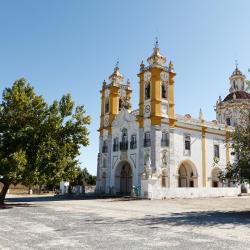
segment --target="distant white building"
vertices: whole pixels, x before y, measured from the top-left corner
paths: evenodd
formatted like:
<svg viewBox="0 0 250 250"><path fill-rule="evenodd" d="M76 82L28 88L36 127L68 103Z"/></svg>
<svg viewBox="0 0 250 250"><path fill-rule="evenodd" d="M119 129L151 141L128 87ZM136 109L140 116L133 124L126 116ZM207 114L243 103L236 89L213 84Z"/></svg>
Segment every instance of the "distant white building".
<svg viewBox="0 0 250 250"><path fill-rule="evenodd" d="M101 93L101 107L99 147L96 192L119 194L131 194L133 187L141 187L141 196L153 198L176 197L233 196L239 194L239 188L235 187L230 181L224 183L220 182L218 175L226 166L228 162L233 162L235 157L230 154L229 139L229 134L239 117L238 112L240 108L250 107L250 95L246 90L246 80L237 67L230 78L231 89L229 94L222 102L221 97L216 105L217 120L205 122L201 110L198 119L192 118L189 114L183 115L175 115L174 88L175 71L171 62L166 66L166 58L160 54L157 42L152 54L147 60L148 66L141 63L139 75L139 110L131 110L130 100L132 91L129 80L126 82L117 65L109 79L109 83L103 82Z"/></svg>

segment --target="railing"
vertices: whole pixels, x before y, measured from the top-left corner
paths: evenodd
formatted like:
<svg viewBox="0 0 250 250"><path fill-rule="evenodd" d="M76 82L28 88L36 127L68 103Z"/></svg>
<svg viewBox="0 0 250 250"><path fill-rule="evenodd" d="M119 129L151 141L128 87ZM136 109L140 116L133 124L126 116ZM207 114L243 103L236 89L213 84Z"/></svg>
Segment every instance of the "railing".
<svg viewBox="0 0 250 250"><path fill-rule="evenodd" d="M120 142L120 149L121 151L125 151L128 150L128 141L124 142Z"/></svg>

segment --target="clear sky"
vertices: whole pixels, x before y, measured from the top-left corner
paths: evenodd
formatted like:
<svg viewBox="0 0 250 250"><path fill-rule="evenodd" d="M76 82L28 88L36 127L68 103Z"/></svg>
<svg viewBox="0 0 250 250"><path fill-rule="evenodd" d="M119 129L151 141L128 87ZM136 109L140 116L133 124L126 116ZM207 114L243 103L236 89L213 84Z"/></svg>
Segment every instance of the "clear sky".
<svg viewBox="0 0 250 250"><path fill-rule="evenodd" d="M224 0L194 1L177 0L173 1L163 0L125 0L98 0L52 0L0 0L0 93L6 87L10 86L17 78L25 77L34 86L38 94L43 95L48 102L58 99L65 93L71 93L77 104L84 104L88 113L92 118L92 123L90 127L90 146L84 149L80 158L83 167L87 167L92 174L96 174L96 161L98 150L98 132L100 109L100 90L103 82L113 71L117 58L119 58L121 71L125 77L130 79L133 90L132 101L134 109L138 108L138 80L137 76L141 59L145 60L151 53L156 36L158 36L161 53L174 62L176 74L175 95L176 113L183 114L189 113L196 118L201 107L205 118L212 121L215 117L214 105L219 95L225 96L228 91L229 85L228 78L235 68L235 62L237 58L241 70L249 77L247 70L250 66L250 0Z"/></svg>

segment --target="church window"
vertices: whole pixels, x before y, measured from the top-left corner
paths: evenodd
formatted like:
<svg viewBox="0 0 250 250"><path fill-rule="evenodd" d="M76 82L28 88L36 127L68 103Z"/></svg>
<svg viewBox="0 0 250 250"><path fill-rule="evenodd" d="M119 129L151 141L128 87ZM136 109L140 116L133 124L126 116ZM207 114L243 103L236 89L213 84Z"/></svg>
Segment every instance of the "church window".
<svg viewBox="0 0 250 250"><path fill-rule="evenodd" d="M167 87L165 83L164 82L161 86L161 91L162 97L163 99L167 99Z"/></svg>
<svg viewBox="0 0 250 250"><path fill-rule="evenodd" d="M161 146L164 147L168 147L169 145L169 134L166 132L162 132Z"/></svg>
<svg viewBox="0 0 250 250"><path fill-rule="evenodd" d="M131 138L130 145L130 149L136 149L137 147L137 140L136 135L132 135Z"/></svg>
<svg viewBox="0 0 250 250"><path fill-rule="evenodd" d="M119 139L117 136L115 139L114 137L113 147L113 151L116 152L119 150Z"/></svg>
<svg viewBox="0 0 250 250"><path fill-rule="evenodd" d="M190 135L184 135L184 155L191 155L191 139Z"/></svg>
<svg viewBox="0 0 250 250"><path fill-rule="evenodd" d="M236 83L234 79L233 84L234 89L236 89Z"/></svg>
<svg viewBox="0 0 250 250"><path fill-rule="evenodd" d="M148 99L150 99L150 83L147 83L145 87L145 97L146 101Z"/></svg>
<svg viewBox="0 0 250 250"><path fill-rule="evenodd" d="M226 124L230 126L231 124L231 119L230 118L226 118Z"/></svg>
<svg viewBox="0 0 250 250"><path fill-rule="evenodd" d="M105 113L108 113L109 111L109 98L106 98L105 103Z"/></svg>
<svg viewBox="0 0 250 250"><path fill-rule="evenodd" d="M125 151L128 149L128 136L127 129L123 129L122 132L122 140L120 144L120 150Z"/></svg>
<svg viewBox="0 0 250 250"><path fill-rule="evenodd" d="M123 99L119 98L119 112L122 108L122 100Z"/></svg>
<svg viewBox="0 0 250 250"><path fill-rule="evenodd" d="M166 187L167 185L167 180L166 182L167 177L165 176L163 176L161 177L162 181L162 187Z"/></svg>
<svg viewBox="0 0 250 250"><path fill-rule="evenodd" d="M102 152L103 153L108 153L108 144L106 139L103 143Z"/></svg>
<svg viewBox="0 0 250 250"><path fill-rule="evenodd" d="M150 133L151 132L145 132L144 135L144 147L150 147L151 146Z"/></svg>
<svg viewBox="0 0 250 250"><path fill-rule="evenodd" d="M219 159L220 157L219 146L220 145L216 144L214 146L214 158L215 158Z"/></svg>

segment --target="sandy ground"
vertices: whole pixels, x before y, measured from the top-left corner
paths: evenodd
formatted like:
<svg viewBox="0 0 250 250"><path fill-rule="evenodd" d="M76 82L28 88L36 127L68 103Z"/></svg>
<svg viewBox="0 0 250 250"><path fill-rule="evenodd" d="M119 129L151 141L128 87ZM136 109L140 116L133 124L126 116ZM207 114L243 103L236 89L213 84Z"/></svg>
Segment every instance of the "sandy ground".
<svg viewBox="0 0 250 250"><path fill-rule="evenodd" d="M250 249L250 197L191 199L145 200L105 199L88 200L60 199L49 196L30 197L8 196L7 205L4 209L0 209L0 249Z"/></svg>

